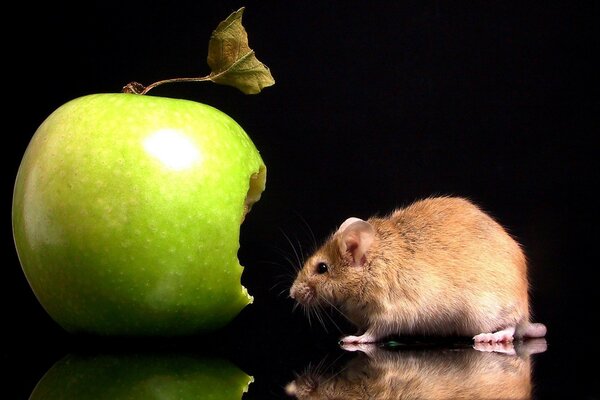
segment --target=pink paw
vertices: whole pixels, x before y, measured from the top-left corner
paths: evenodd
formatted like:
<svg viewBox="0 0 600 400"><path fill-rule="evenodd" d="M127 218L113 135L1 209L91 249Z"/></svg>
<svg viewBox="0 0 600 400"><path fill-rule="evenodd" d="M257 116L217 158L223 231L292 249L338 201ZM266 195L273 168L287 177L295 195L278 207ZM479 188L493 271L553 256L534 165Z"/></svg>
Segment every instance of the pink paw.
<svg viewBox="0 0 600 400"><path fill-rule="evenodd" d="M474 349L483 352L490 352L501 353L511 355L515 355L516 353L514 346L512 342L505 341L503 342L475 342L473 346Z"/></svg>
<svg viewBox="0 0 600 400"><path fill-rule="evenodd" d="M477 343L492 343L509 342L513 342L514 338L515 327L511 327L492 333L481 333L473 337L473 340Z"/></svg>
<svg viewBox="0 0 600 400"><path fill-rule="evenodd" d="M341 339L340 342L341 345L359 344L363 344L376 343L377 341L375 337L369 334L364 334L360 336L347 336Z"/></svg>
<svg viewBox="0 0 600 400"><path fill-rule="evenodd" d="M377 345L373 343L347 343L340 342L340 347L344 350L350 352L362 352L368 356L372 356L377 350Z"/></svg>

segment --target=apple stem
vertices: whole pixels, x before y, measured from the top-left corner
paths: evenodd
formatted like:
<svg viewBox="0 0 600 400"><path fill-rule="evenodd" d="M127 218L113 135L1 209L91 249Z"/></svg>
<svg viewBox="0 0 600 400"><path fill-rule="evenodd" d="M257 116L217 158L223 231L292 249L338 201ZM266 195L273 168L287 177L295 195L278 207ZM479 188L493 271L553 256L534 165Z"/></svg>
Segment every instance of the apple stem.
<svg viewBox="0 0 600 400"><path fill-rule="evenodd" d="M130 93L144 95L148 93L151 90L158 86L169 83L188 82L197 82L208 81L212 79L212 75L207 75L209 76L201 77L175 78L167 79L155 82L147 86L145 86L138 82L131 82L122 88L122 92L126 93Z"/></svg>

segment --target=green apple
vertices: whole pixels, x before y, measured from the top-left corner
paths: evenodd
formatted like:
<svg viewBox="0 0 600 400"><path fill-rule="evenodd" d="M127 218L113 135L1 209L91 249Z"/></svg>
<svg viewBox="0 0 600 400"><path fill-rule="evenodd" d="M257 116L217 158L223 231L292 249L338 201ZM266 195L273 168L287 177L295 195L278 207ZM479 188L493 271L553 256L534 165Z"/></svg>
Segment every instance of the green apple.
<svg viewBox="0 0 600 400"><path fill-rule="evenodd" d="M233 119L213 107L192 101L134 94L116 93L83 96L61 106L42 123L31 140L19 168L14 189L12 214L14 239L22 269L38 300L53 319L68 331L112 335L181 335L217 329L232 320L252 299L241 284L242 269L237 258L241 223L253 204L258 201L265 187L266 167L252 140Z"/></svg>
<svg viewBox="0 0 600 400"><path fill-rule="evenodd" d="M240 400L254 379L229 362L219 358L214 359L180 355L134 355L110 355L88 356L69 355L58 361L40 380L30 396L30 400L76 399L80 400L107 399L149 400L156 399L193 399Z"/></svg>

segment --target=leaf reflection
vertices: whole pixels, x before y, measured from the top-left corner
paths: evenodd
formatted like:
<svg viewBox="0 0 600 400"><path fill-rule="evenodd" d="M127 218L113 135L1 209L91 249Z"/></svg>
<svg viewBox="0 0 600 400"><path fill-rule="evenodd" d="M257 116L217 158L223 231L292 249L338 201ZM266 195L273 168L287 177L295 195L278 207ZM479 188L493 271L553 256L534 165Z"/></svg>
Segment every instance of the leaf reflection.
<svg viewBox="0 0 600 400"><path fill-rule="evenodd" d="M218 400L240 400L253 379L228 361L218 358L202 358L186 355L164 354L153 355L149 354L84 356L71 354L58 361L40 380L31 394L30 400L75 399L82 400L95 399L199 399L208 398Z"/></svg>
<svg viewBox="0 0 600 400"><path fill-rule="evenodd" d="M450 347L387 345L362 345L345 349L358 352L346 364L334 371L326 372L310 368L285 387L287 394L298 399L504 399L530 399L532 395L532 354L546 351L546 343L544 339L534 339L513 344L491 345L472 347Z"/></svg>

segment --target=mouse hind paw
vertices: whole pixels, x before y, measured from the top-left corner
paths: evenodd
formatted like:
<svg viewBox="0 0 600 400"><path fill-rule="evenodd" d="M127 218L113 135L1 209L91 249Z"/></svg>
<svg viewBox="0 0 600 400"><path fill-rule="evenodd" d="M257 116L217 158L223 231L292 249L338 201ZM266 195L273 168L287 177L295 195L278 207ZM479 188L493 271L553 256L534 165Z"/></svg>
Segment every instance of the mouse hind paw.
<svg viewBox="0 0 600 400"><path fill-rule="evenodd" d="M546 333L547 333L547 329L545 325L541 323L527 323L523 326L517 329L517 336L525 338L540 338L545 337Z"/></svg>
<svg viewBox="0 0 600 400"><path fill-rule="evenodd" d="M473 337L474 343L506 343L513 342L514 339L515 327L509 327L502 330L496 332L490 333L481 333Z"/></svg>

